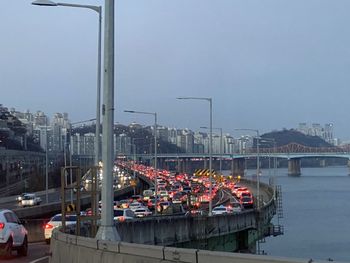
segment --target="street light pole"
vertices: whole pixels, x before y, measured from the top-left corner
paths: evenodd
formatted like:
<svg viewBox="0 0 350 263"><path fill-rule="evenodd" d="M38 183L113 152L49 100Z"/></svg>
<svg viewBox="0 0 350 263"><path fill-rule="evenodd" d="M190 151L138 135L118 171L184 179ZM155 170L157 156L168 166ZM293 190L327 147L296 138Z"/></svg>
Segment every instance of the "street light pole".
<svg viewBox="0 0 350 263"><path fill-rule="evenodd" d="M176 99L183 100L204 100L209 102L209 121L210 125L209 128L210 132L209 143L209 193L210 197L209 204L209 211L208 215L211 216L212 216L212 128L212 98L196 97L179 97Z"/></svg>
<svg viewBox="0 0 350 263"><path fill-rule="evenodd" d="M46 144L46 151L45 158L46 162L45 177L45 191L46 203L47 205L49 201L48 198L48 137L47 120L47 116L45 116L45 128Z"/></svg>
<svg viewBox="0 0 350 263"><path fill-rule="evenodd" d="M275 198L276 186L276 177L277 161L276 157L277 145L276 140L273 138L263 138L263 143L264 141L269 142L273 142L273 150L274 154L273 163L274 168L272 180L273 188L274 199ZM269 164L269 171L270 169L270 162ZM269 173L270 175L270 172Z"/></svg>
<svg viewBox="0 0 350 263"><path fill-rule="evenodd" d="M242 128L238 128L233 130L242 131L251 131L256 132L257 136L257 146L256 144L257 152L257 163L256 167L257 185L257 208L259 211L260 207L260 156L259 141L260 137L259 130L253 129Z"/></svg>
<svg viewBox="0 0 350 263"><path fill-rule="evenodd" d="M158 176L157 163L157 113L155 112L148 112L138 111L128 110L124 110L124 112L136 114L154 115L154 143L155 141L154 150L154 165L155 177L154 181L155 191L155 205L156 207L157 205L158 185L157 180ZM155 216L156 214L157 216L157 210L155 206Z"/></svg>
<svg viewBox="0 0 350 263"><path fill-rule="evenodd" d="M113 201L114 197L113 184L113 176L112 172L113 166L113 133L114 111L114 19L114 12L115 0L105 0L105 15L104 38L104 78L103 101L104 103L102 109L103 121L103 129L102 140L104 145L102 154L103 166L103 176L101 196L103 205L101 215L101 223L96 238L100 239L113 241L120 240L120 237L114 225ZM45 6L62 6L88 8L100 13L101 12L101 8L97 6L61 3L56 3L49 0L36 0L31 4ZM97 127L100 123L97 121Z"/></svg>
<svg viewBox="0 0 350 263"><path fill-rule="evenodd" d="M96 136L95 143L95 165L97 166L99 162L100 158L100 126L101 120L100 122L101 108L101 70L101 39L102 31L101 33L102 23L102 6L85 5L65 3L58 3L48 0L37 0L31 3L34 5L45 6L63 6L68 7L85 8L93 10L97 12L99 17L98 18L99 23L98 24L98 54L97 63L98 61L97 70L97 92L96 115L96 121L95 138Z"/></svg>
<svg viewBox="0 0 350 263"><path fill-rule="evenodd" d="M116 241L121 239L115 227L114 223L113 202L114 198L113 181L113 175L112 171L113 167L113 135L114 113L114 12L115 0L105 0L105 7L104 52L104 80L103 101L104 103L102 107L103 125L102 137L103 145L102 153L103 167L102 193L101 194L102 200L101 225L96 236L97 239Z"/></svg>
<svg viewBox="0 0 350 263"><path fill-rule="evenodd" d="M220 131L220 158L219 162L220 160L219 164L220 174L222 174L222 164L223 148L223 135L222 128L217 128L214 127L211 129L215 129ZM209 129L208 127L202 126L204 127L200 127L200 128L205 129Z"/></svg>

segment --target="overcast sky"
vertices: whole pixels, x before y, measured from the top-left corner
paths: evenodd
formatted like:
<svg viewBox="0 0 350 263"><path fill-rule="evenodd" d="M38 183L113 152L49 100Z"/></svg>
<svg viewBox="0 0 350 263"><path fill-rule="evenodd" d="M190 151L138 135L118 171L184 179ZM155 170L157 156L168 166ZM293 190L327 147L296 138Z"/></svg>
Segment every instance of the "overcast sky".
<svg viewBox="0 0 350 263"><path fill-rule="evenodd" d="M116 46L115 121L124 124L134 121L146 125L154 123L152 116L123 113L124 109L157 112L159 123L167 126L197 130L202 126L209 126L209 104L204 101L180 101L175 98L180 96L211 97L213 101L213 125L235 135L240 134L234 128L248 128L259 129L261 133L284 128L296 128L300 122L317 123L334 123L336 137L350 140L349 104L350 62L350 1L345 0L162 0L117 0L116 5ZM97 14L91 10L62 7L44 7L32 6L28 0L13 0L4 2L0 9L0 103L21 111L29 110L33 112L41 110L52 116L54 112L68 112L71 122L94 118L96 105L97 27L98 23ZM77 0L73 3L97 5L104 5L104 1Z"/></svg>

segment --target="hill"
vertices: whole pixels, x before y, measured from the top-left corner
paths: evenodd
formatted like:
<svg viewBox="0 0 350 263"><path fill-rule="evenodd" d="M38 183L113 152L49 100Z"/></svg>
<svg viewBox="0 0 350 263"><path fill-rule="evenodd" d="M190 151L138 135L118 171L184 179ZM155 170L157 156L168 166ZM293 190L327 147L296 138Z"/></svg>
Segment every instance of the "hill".
<svg viewBox="0 0 350 263"><path fill-rule="evenodd" d="M274 139L277 147L280 146L286 145L291 143L295 143L303 145L309 147L335 147L318 136L314 136L306 135L298 131L292 129L290 130L275 131L267 133L266 133L261 136L261 138L270 139ZM264 147L273 147L273 142L269 143L264 143Z"/></svg>

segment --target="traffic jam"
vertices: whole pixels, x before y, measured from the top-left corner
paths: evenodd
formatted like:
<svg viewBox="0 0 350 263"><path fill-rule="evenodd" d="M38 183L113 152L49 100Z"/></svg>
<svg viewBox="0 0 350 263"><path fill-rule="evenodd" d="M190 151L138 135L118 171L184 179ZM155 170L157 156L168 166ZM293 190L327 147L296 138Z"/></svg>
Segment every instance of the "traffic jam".
<svg viewBox="0 0 350 263"><path fill-rule="evenodd" d="M184 173L178 173L165 170L158 170L157 174L153 167L131 162L118 161L117 165L121 170L135 172L140 178L144 177L147 181L151 183L151 187L143 192L126 199L115 201L115 210L117 214L121 214L121 210L128 210L130 216L123 216L115 218L117 221L131 219L135 217L144 217L158 215L172 215L176 214L197 215L207 215L208 213L210 200L212 200L212 214L216 215L234 213L238 213L246 209L252 209L254 206L254 199L250 190L239 183L230 176L217 175L213 173L212 184L212 190L210 194L210 187L209 172L203 173L195 173L191 175ZM157 182L157 195L155 192L155 182Z"/></svg>
<svg viewBox="0 0 350 263"><path fill-rule="evenodd" d="M212 215L234 214L239 213L246 209L254 209L253 196L250 190L239 183L231 177L213 175L212 186L212 190L210 195L210 182L208 173L196 173L192 175L182 173L170 172L166 170L158 170L157 174L153 167L124 161L118 161L114 168L114 189L117 190L131 185L134 178L130 175L135 173L139 178L149 182L151 187L139 193L135 190L134 194L128 197L114 201L114 219L115 223L144 218L152 216L183 215L190 216L207 216L209 211L209 203L212 199ZM50 219L50 221L45 224L44 229L45 240L49 245L51 238L53 229L62 224L62 214L57 214ZM76 224L77 219L77 215L66 215L66 225ZM93 211L89 208L81 214L84 215L91 215ZM157 196L154 186L157 181ZM100 203L100 212L102 205L101 200Z"/></svg>

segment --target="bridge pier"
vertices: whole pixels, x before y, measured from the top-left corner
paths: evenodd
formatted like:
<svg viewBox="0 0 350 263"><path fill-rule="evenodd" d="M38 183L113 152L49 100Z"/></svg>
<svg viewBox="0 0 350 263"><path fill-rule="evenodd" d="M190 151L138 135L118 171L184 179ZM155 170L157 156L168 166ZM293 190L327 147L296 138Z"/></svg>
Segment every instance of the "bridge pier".
<svg viewBox="0 0 350 263"><path fill-rule="evenodd" d="M207 158L204 157L204 162L203 167L204 169L208 169L208 162Z"/></svg>
<svg viewBox="0 0 350 263"><path fill-rule="evenodd" d="M288 175L293 176L297 176L301 175L301 159L299 158L288 159Z"/></svg>
<svg viewBox="0 0 350 263"><path fill-rule="evenodd" d="M237 159L232 159L232 169L231 167L232 176L239 176L243 177L244 175L245 163L245 159L243 158L235 158Z"/></svg>

